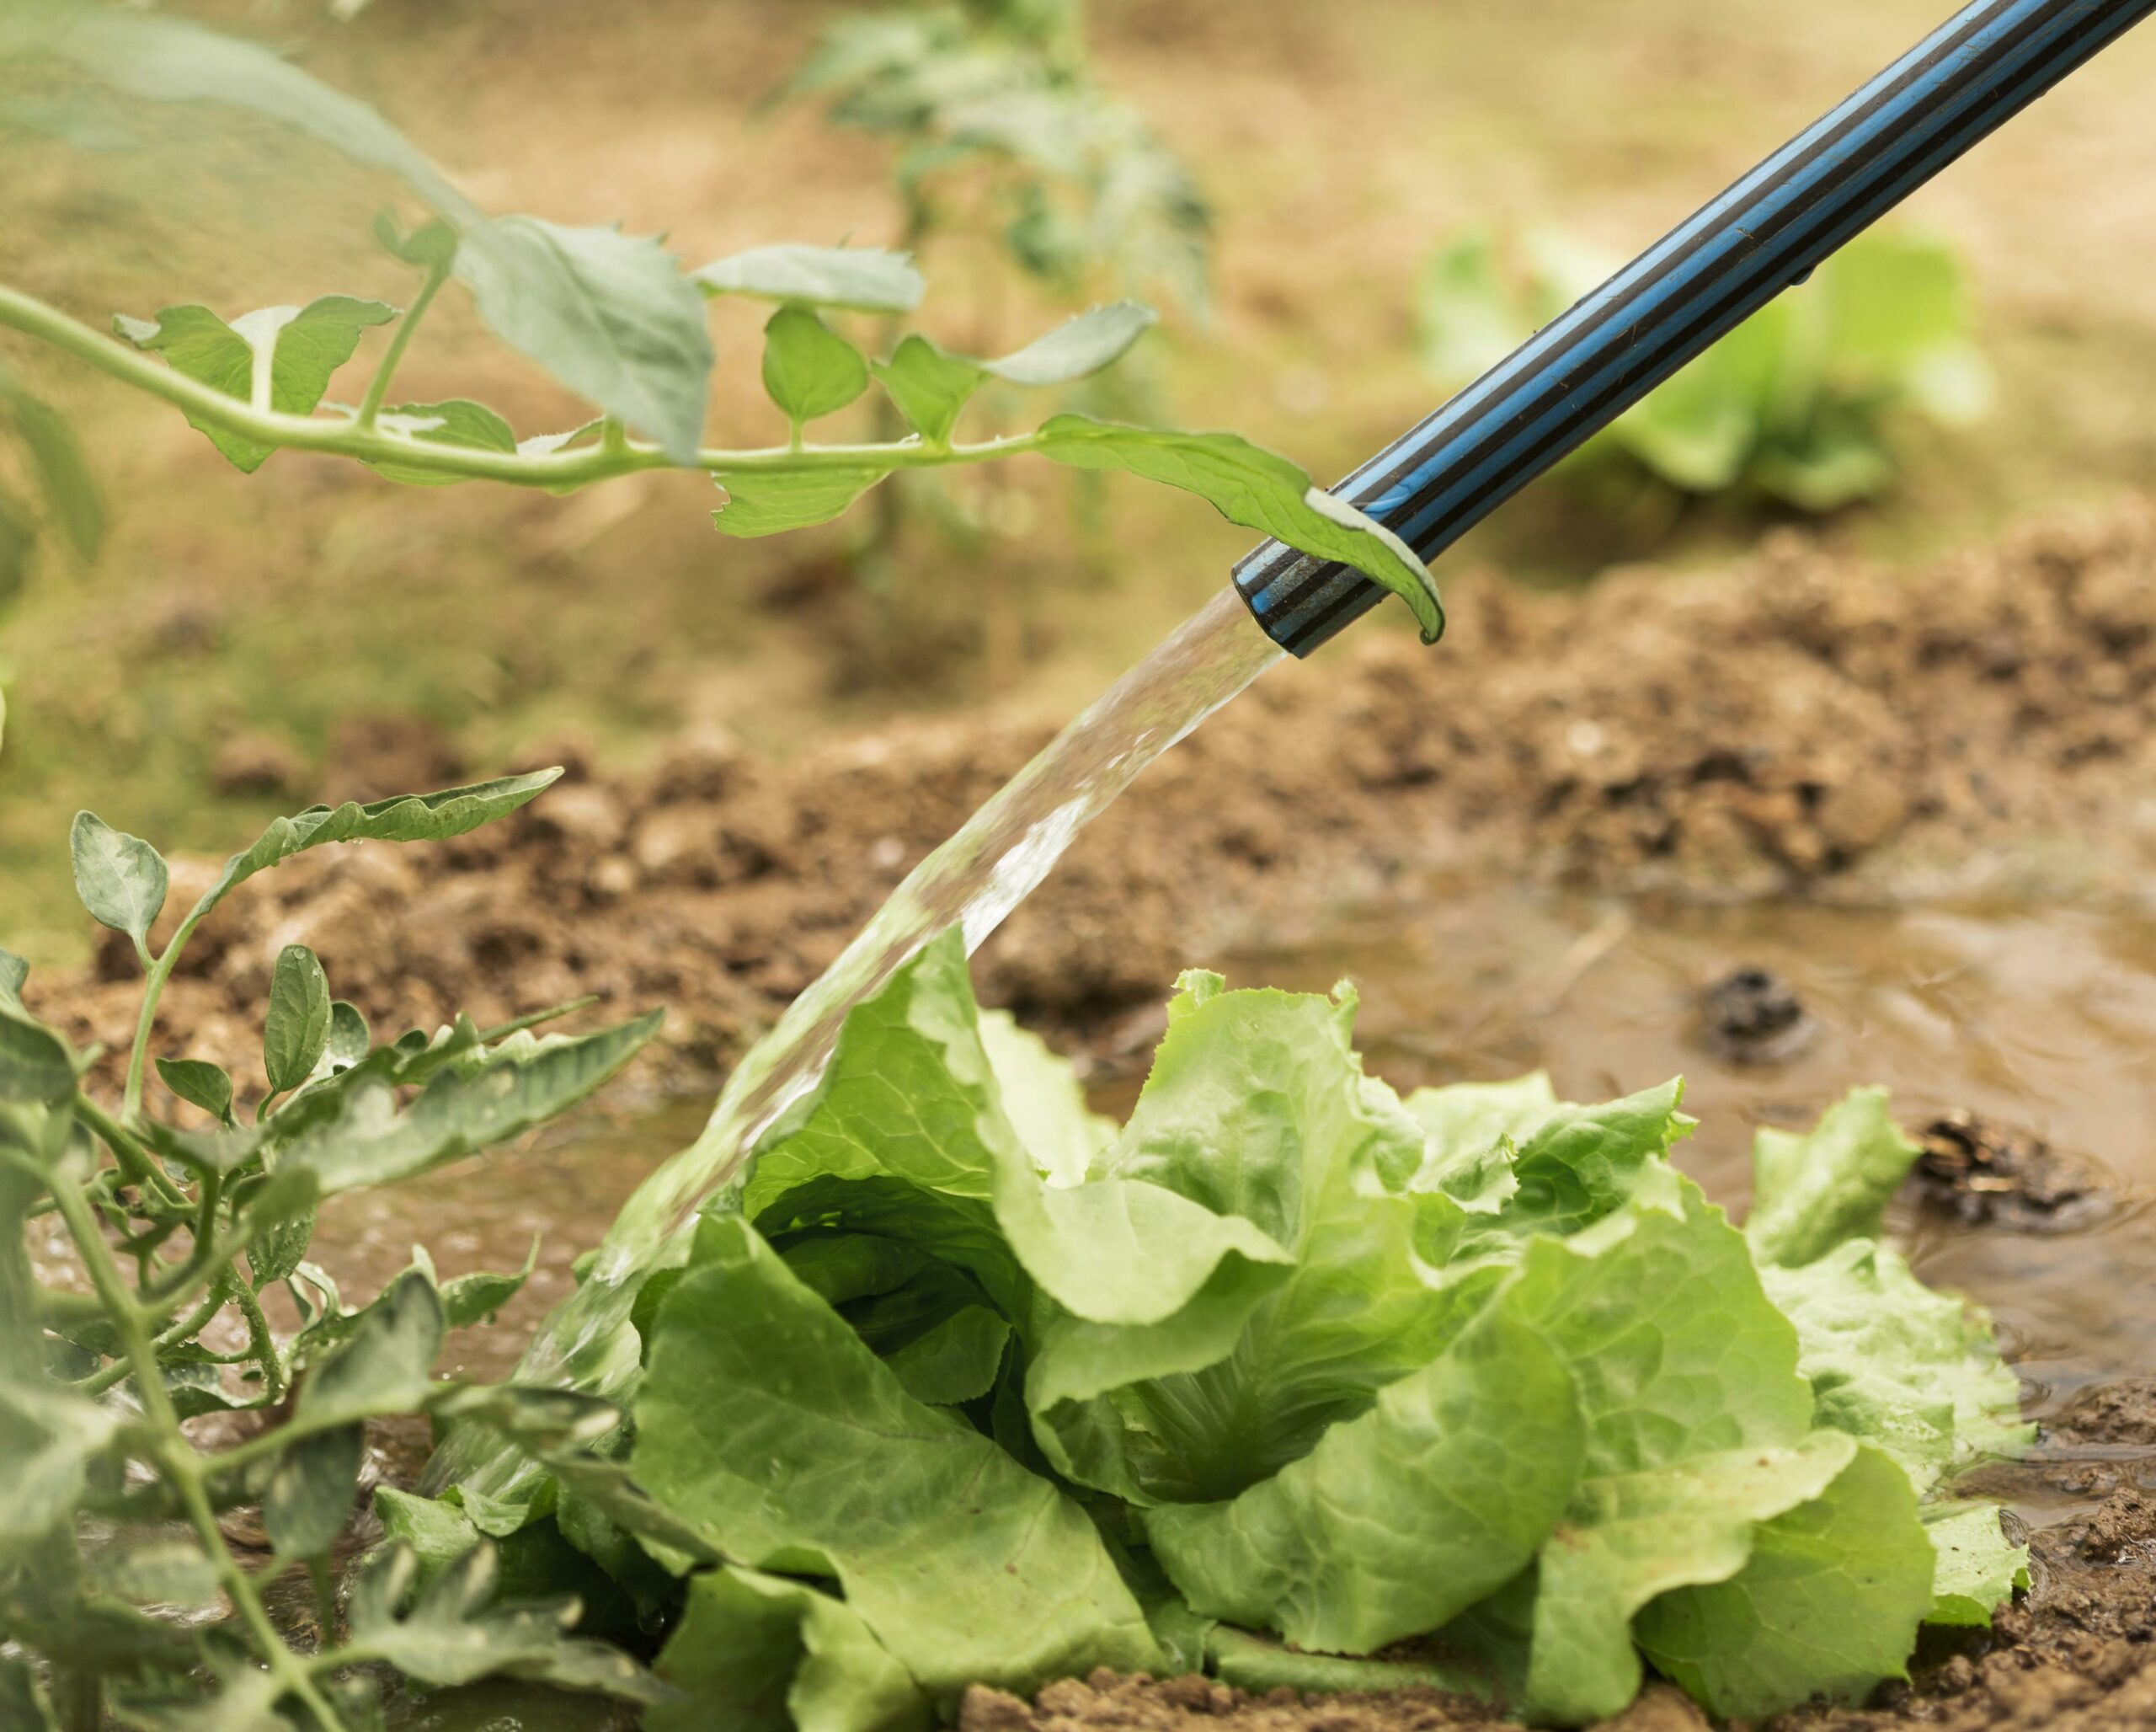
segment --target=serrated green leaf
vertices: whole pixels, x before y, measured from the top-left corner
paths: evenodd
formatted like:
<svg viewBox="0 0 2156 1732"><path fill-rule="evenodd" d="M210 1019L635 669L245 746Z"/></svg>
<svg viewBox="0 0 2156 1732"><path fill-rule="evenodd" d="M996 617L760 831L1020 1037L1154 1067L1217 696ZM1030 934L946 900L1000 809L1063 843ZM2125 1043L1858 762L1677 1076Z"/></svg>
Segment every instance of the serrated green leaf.
<svg viewBox="0 0 2156 1732"><path fill-rule="evenodd" d="M937 1720L928 1698L879 1643L857 1612L842 1601L807 1585L730 1566L692 1579L679 1626L656 1664L659 1675L682 1692L683 1701L655 1708L644 1717L648 1732L700 1732L720 1725L739 1732L926 1732Z"/></svg>
<svg viewBox="0 0 2156 1732"><path fill-rule="evenodd" d="M700 441L712 356L701 297L658 240L628 236L612 227L568 227L525 215L488 218L467 228L454 269L471 290L482 317L496 334L628 427L646 432L677 463L692 462Z"/></svg>
<svg viewBox="0 0 2156 1732"><path fill-rule="evenodd" d="M782 305L766 323L761 376L766 393L798 431L806 423L842 409L856 400L867 388L869 376L866 360L854 345L832 330L812 308L797 304Z"/></svg>
<svg viewBox="0 0 2156 1732"><path fill-rule="evenodd" d="M520 808L561 776L556 768L420 795L401 795L363 805L351 802L334 808L320 805L275 821L252 846L228 859L219 878L196 903L189 918L200 919L240 883L306 849L329 843L376 840L402 842L445 839L462 834Z"/></svg>
<svg viewBox="0 0 2156 1732"><path fill-rule="evenodd" d="M578 1609L574 1599L515 1605L491 1605L499 1574L495 1548L483 1542L453 1561L414 1596L419 1564L409 1546L392 1546L360 1573L350 1600L349 1650L355 1659L381 1660L419 1681L452 1688L497 1675L523 1678L649 1704L671 1699L673 1692L618 1649L563 1633Z"/></svg>
<svg viewBox="0 0 2156 1732"><path fill-rule="evenodd" d="M574 1105L616 1072L658 1031L664 1013L655 1012L632 1022L574 1039L515 1036L501 1046L436 1072L408 1108L398 1109L392 1082L360 1069L348 1074L360 1080L334 1094L282 1147L278 1171L312 1173L325 1196L361 1186L392 1184L520 1134Z"/></svg>
<svg viewBox="0 0 2156 1732"><path fill-rule="evenodd" d="M1122 301L1081 313L1011 354L976 363L984 371L1014 386L1040 388L1071 382L1105 368L1120 358L1158 319L1152 309L1134 302Z"/></svg>
<svg viewBox="0 0 2156 1732"><path fill-rule="evenodd" d="M216 1604L219 1585L211 1563L196 1542L179 1540L121 1547L96 1558L93 1566L100 1587L135 1604L199 1608Z"/></svg>
<svg viewBox="0 0 2156 1732"><path fill-rule="evenodd" d="M1040 452L1054 461L1081 469L1127 472L1200 495L1231 521L1269 534L1306 553L1348 564L1408 602L1427 642L1435 642L1444 628L1442 605L1428 569L1396 537L1353 507L1312 486L1307 475L1290 462L1231 434L1174 432L1124 426L1068 413L1052 418L1035 436Z"/></svg>
<svg viewBox="0 0 2156 1732"><path fill-rule="evenodd" d="M515 454L519 444L510 425L494 410L469 399L456 398L432 404L406 404L379 412L376 425L383 432L416 441ZM375 462L370 466L386 478L412 485L449 485L466 478L389 462Z"/></svg>
<svg viewBox="0 0 2156 1732"><path fill-rule="evenodd" d="M776 243L757 248L718 259L690 274L690 281L707 295L740 294L766 299L869 312L905 313L918 306L925 285L909 254L869 248L839 248Z"/></svg>
<svg viewBox="0 0 2156 1732"><path fill-rule="evenodd" d="M1892 1120L1886 1089L1855 1088L1822 1116L1812 1131L1801 1136L1764 1126L1756 1132L1753 1150L1754 1195L1744 1232L1759 1263L1794 1268L1814 1261L1851 1238L1876 1239L1883 1230L1884 1210L1919 1152Z"/></svg>
<svg viewBox="0 0 2156 1732"><path fill-rule="evenodd" d="M889 360L870 362L871 369L910 425L931 444L947 445L958 416L986 377L979 363L946 352L927 338L914 333L903 338Z"/></svg>
<svg viewBox="0 0 2156 1732"><path fill-rule="evenodd" d="M303 1439L279 1454L263 1499L262 1514L266 1532L279 1558L314 1558L328 1553L342 1533L359 1493L358 1478L364 1455L364 1428L357 1423Z"/></svg>
<svg viewBox="0 0 2156 1732"><path fill-rule="evenodd" d="M1080 1508L961 1420L911 1399L889 1370L739 1217L707 1217L700 1227L691 1270L664 1301L636 1412L635 1473L657 1499L729 1556L754 1567L837 1575L851 1606L889 1652L944 1704L977 1679L1027 1688L1083 1663L1145 1668L1160 1660L1144 1617Z"/></svg>
<svg viewBox="0 0 2156 1732"><path fill-rule="evenodd" d="M70 839L73 877L78 896L93 917L106 927L128 934L141 949L164 903L168 885L168 869L158 851L143 839L116 831L86 810L75 817Z"/></svg>
<svg viewBox="0 0 2156 1732"><path fill-rule="evenodd" d="M1815 1696L1843 1702L1859 1700L1884 1679L1903 1676L1919 1623L1931 1607L1936 1560L1908 1478L1889 1457L1861 1445L1854 1458L1821 1497L1759 1526L1745 1567L1723 1583L1680 1589L1652 1602L1637 1618L1635 1633L1649 1659L1716 1716L1755 1719Z"/></svg>
<svg viewBox="0 0 2156 1732"><path fill-rule="evenodd" d="M166 307L151 322L121 317L114 321L118 334L139 349L162 354L176 372L259 410L303 416L313 414L335 372L351 358L365 330L397 318L397 310L382 302L331 294L301 307L285 306L257 309L227 324L207 308L198 305ZM236 467L248 473L259 468L276 447L211 425L190 414L189 419Z"/></svg>
<svg viewBox="0 0 2156 1732"><path fill-rule="evenodd" d="M264 1069L271 1092L280 1094L298 1087L312 1074L327 1046L331 1021L331 997L326 975L312 949L296 943L282 949L274 966L263 1044Z"/></svg>
<svg viewBox="0 0 2156 1732"><path fill-rule="evenodd" d="M715 525L721 532L740 539L761 537L832 521L851 507L865 492L885 478L888 469L818 468L801 470L735 471L719 477L728 501L713 513Z"/></svg>
<svg viewBox="0 0 2156 1732"><path fill-rule="evenodd" d="M174 1095L229 1125L232 1116L233 1087L230 1077L219 1066L201 1060L158 1058L155 1061L158 1074Z"/></svg>

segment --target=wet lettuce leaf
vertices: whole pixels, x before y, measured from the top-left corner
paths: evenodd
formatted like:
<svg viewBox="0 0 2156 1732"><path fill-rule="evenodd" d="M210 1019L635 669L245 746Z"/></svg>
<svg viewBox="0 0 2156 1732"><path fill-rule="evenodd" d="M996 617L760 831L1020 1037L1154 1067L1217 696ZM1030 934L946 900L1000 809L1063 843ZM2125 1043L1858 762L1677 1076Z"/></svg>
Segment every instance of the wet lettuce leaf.
<svg viewBox="0 0 2156 1732"><path fill-rule="evenodd" d="M1560 1103L1544 1076L1397 1093L1365 1073L1353 1045L1354 996L1230 991L1216 974L1185 975L1145 1090L1120 1131L1091 1114L1070 1067L1034 1038L977 1009L956 934L929 946L849 1018L825 1077L763 1141L742 1192L702 1221L687 1267L654 1284L628 1473L724 1566L688 1576L684 1618L659 1664L691 1721L878 1732L949 1713L969 1681L1020 1689L1105 1664L1343 1688L1413 1676L1465 1682L1542 1724L1581 1725L1623 1711L1652 1665L1717 1713L1760 1716L1817 1694L1845 1700L1903 1671L1920 1621L1977 1624L2027 1576L1991 1505L1922 1502L1963 1466L2027 1441L1986 1318L1924 1285L1876 1235L1911 1152L1874 1091L1841 1103L1810 1136L1762 1138L1758 1210L1741 1232L1668 1160L1690 1127L1676 1081L1598 1106Z"/></svg>

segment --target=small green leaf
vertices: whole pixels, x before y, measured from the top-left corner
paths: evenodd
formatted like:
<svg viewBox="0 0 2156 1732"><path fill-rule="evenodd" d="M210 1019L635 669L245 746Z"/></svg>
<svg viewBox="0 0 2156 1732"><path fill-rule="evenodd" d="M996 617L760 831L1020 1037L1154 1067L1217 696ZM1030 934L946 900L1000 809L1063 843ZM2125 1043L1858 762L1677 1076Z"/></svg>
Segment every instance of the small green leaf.
<svg viewBox="0 0 2156 1732"><path fill-rule="evenodd" d="M229 1125L232 1122L233 1088L230 1077L221 1067L203 1060L158 1058L155 1061L158 1074L174 1095Z"/></svg>
<svg viewBox="0 0 2156 1732"><path fill-rule="evenodd" d="M762 377L766 393L796 428L851 405L866 390L869 377L866 361L858 350L831 329L814 311L798 304L782 305L766 324Z"/></svg>
<svg viewBox="0 0 2156 1732"><path fill-rule="evenodd" d="M889 360L871 362L871 369L908 423L931 444L947 444L958 417L986 376L979 363L949 354L926 338L916 334L904 337Z"/></svg>
<svg viewBox="0 0 2156 1732"><path fill-rule="evenodd" d="M777 244L756 248L717 260L691 274L690 280L707 295L740 294L766 299L869 312L900 313L912 311L921 297L925 285L909 254L878 249Z"/></svg>
<svg viewBox="0 0 2156 1732"><path fill-rule="evenodd" d="M418 1585L424 1590L450 1566L480 1543L483 1537L467 1514L453 1504L399 1490L386 1484L374 1488L372 1505L391 1546L410 1546L416 1559Z"/></svg>
<svg viewBox="0 0 2156 1732"><path fill-rule="evenodd" d="M379 302L332 294L301 307L286 306L257 309L228 324L199 304L168 307L149 322L122 317L115 319L116 333L138 348L163 354L176 372L258 409L302 416L314 413L334 374L350 359L365 329L395 319L398 310ZM239 469L252 473L275 448L189 416L189 420Z"/></svg>
<svg viewBox="0 0 2156 1732"><path fill-rule="evenodd" d="M329 1034L319 1066L333 1075L357 1065L367 1056L371 1046L371 1030L363 1013L348 1001L336 1000L331 1003Z"/></svg>
<svg viewBox="0 0 2156 1732"><path fill-rule="evenodd" d="M797 471L777 470L734 472L722 478L728 501L712 514L720 532L739 538L753 538L822 523L838 517L889 473L880 469L819 468Z"/></svg>
<svg viewBox="0 0 2156 1732"><path fill-rule="evenodd" d="M27 1732L59 1732L58 1722L52 1717L49 1703L29 1664L0 1657L0 1724Z"/></svg>
<svg viewBox="0 0 2156 1732"><path fill-rule="evenodd" d="M252 846L229 858L218 879L196 904L189 917L200 918L241 882L305 849L328 843L376 840L406 842L451 838L516 810L559 778L563 771L555 768L422 795L401 795L364 805L349 802L338 807L312 806L292 816L277 818Z"/></svg>
<svg viewBox="0 0 2156 1732"><path fill-rule="evenodd" d="M440 1283L440 1291L447 1322L451 1328L463 1328L493 1321L495 1313L520 1291L535 1269L541 1241L536 1235L520 1269L505 1273L476 1271Z"/></svg>
<svg viewBox="0 0 2156 1732"><path fill-rule="evenodd" d="M312 1373L301 1390L295 1416L317 1429L382 1414L404 1413L424 1408L437 1389L430 1374L441 1348L446 1325L441 1302L432 1283L415 1270L400 1275L360 1317L344 1346Z"/></svg>
<svg viewBox="0 0 2156 1732"><path fill-rule="evenodd" d="M1804 1136L1764 1127L1754 1135L1754 1200L1743 1231L1759 1264L1796 1268L1815 1261L1852 1238L1877 1238L1883 1231L1884 1210L1919 1152L1892 1120L1886 1088L1854 1088Z"/></svg>
<svg viewBox="0 0 2156 1732"><path fill-rule="evenodd" d="M293 1275L307 1255L316 1224L316 1211L311 1206L284 1219L264 1222L248 1240L247 1253L253 1287L258 1293Z"/></svg>
<svg viewBox="0 0 2156 1732"><path fill-rule="evenodd" d="M380 412L375 424L382 432L421 442L515 454L519 446L510 424L492 409L467 399L456 398L432 404L408 404ZM385 478L413 485L449 485L464 478L392 462L375 462L370 465Z"/></svg>
<svg viewBox="0 0 2156 1732"><path fill-rule="evenodd" d="M691 462L699 443L713 356L701 298L657 239L627 236L613 227L568 227L525 215L487 219L467 229L454 268L471 290L482 316L498 335L622 422L651 435L675 462Z"/></svg>
<svg viewBox="0 0 2156 1732"><path fill-rule="evenodd" d="M1054 461L1081 469L1129 472L1203 497L1232 522L1261 531L1305 552L1348 564L1406 601L1417 619L1425 642L1435 642L1444 628L1442 603L1427 568L1398 537L1344 502L1313 487L1307 476L1292 462L1231 434L1161 431L1103 422L1066 413L1051 419L1036 436L1041 452Z"/></svg>
<svg viewBox="0 0 2156 1732"><path fill-rule="evenodd" d="M168 869L160 853L145 840L112 829L92 813L78 812L71 831L71 857L77 895L93 917L106 927L128 934L145 951L149 931L163 908L168 885Z"/></svg>
<svg viewBox="0 0 2156 1732"><path fill-rule="evenodd" d="M315 1558L328 1553L342 1533L359 1492L358 1479L364 1454L364 1428L355 1423L304 1438L279 1454L262 1503L264 1525L276 1553L282 1559Z"/></svg>
<svg viewBox="0 0 2156 1732"><path fill-rule="evenodd" d="M1423 363L1436 380L1455 387L1474 379L1513 350L1534 323L1516 304L1500 270L1495 238L1488 228L1479 228L1441 248L1428 259L1420 274L1417 308Z"/></svg>
<svg viewBox="0 0 2156 1732"><path fill-rule="evenodd" d="M378 212L374 223L374 233L383 248L399 260L428 270L446 270L454 260L459 243L458 233L450 223L435 218L408 232L403 231L391 212Z"/></svg>
<svg viewBox="0 0 2156 1732"><path fill-rule="evenodd" d="M1935 1505L1923 1510L1925 1529L1936 1553L1933 1606L1926 1618L1927 1622L1963 1627L1988 1628L1996 1608L2011 1599L2015 1590L2031 1585L2028 1548L2009 1542L2002 1529L1999 1508L1981 1501Z"/></svg>
<svg viewBox="0 0 2156 1732"><path fill-rule="evenodd" d="M1081 313L1010 355L978 363L983 370L1011 384L1027 387L1044 387L1068 383L1096 372L1119 359L1158 319L1152 309L1134 302L1123 301Z"/></svg>
<svg viewBox="0 0 2156 1732"><path fill-rule="evenodd" d="M327 1045L331 1023L331 1000L328 981L318 958L307 946L295 944L284 947L275 965L264 1036L264 1063L271 1092L280 1094L300 1086L312 1075Z"/></svg>

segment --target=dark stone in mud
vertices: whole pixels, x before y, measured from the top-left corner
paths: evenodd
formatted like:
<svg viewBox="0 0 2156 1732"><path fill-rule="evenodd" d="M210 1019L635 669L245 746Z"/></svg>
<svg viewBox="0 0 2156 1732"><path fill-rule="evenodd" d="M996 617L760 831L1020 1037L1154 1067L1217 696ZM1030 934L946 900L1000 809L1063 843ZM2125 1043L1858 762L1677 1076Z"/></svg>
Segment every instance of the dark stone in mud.
<svg viewBox="0 0 2156 1732"><path fill-rule="evenodd" d="M1994 1222L2025 1231L2065 1232L2084 1227L2109 1213L2114 1203L2113 1189L2095 1162L2054 1149L2040 1139L2013 1131L1967 1111L1959 1111L1935 1120L1916 1134L1923 1152L1915 1167L1916 1179L1926 1201L1969 1223Z"/></svg>
<svg viewBox="0 0 2156 1732"><path fill-rule="evenodd" d="M1711 1054L1732 1063L1762 1065L1784 1062L1802 1052L1816 1040L1820 1029L1789 984L1764 968L1740 967L1706 989L1702 997L1701 1042Z"/></svg>
<svg viewBox="0 0 2156 1732"><path fill-rule="evenodd" d="M2156 1447L2156 1378L2134 1378L2100 1385L2082 1392L2046 1430L2049 1438L2071 1443L2107 1443Z"/></svg>

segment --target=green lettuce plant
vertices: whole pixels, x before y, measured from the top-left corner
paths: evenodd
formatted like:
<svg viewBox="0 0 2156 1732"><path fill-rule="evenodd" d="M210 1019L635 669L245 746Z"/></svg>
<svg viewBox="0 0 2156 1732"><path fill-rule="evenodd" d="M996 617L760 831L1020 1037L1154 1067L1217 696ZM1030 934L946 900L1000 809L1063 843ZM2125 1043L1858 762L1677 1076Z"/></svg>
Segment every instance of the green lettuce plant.
<svg viewBox="0 0 2156 1732"><path fill-rule="evenodd" d="M141 1013L116 1102L94 1085L93 1061L25 1005L26 965L0 950L0 1703L8 1725L95 1732L107 1712L143 1729L350 1727L374 1724L375 1668L435 1685L502 1674L651 1702L670 1692L622 1651L570 1633L574 1601L496 1602L494 1552L468 1555L454 1577L418 1585L410 1550L392 1546L360 1573L340 1612L334 1558L359 1494L366 1423L390 1414L464 1419L521 1439L559 1421L550 1398L435 1378L446 1330L486 1320L518 1291L531 1269L440 1279L424 1251L377 1296L355 1305L309 1254L318 1208L341 1193L410 1179L559 1116L614 1075L657 1029L657 1013L575 1037L531 1032L558 1010L483 1032L468 1020L379 1043L304 945L282 950L267 989L259 1082L250 1084L203 1059L155 1051L160 992L198 928L245 880L328 843L451 838L519 809L558 777L550 771L364 805L317 806L276 821L238 854L154 947L170 875L154 847L83 812L70 838L76 885L90 915L130 940L146 973ZM270 1615L270 1587L290 1569L313 1577L321 1636L307 1643ZM32 1265L24 1235L32 1226L62 1231L82 1284ZM189 1434L189 1420L253 1412L268 1422L219 1449ZM228 1540L222 1518L243 1506L258 1511L269 1556L253 1560ZM273 1330L270 1312L282 1302L297 1325Z"/></svg>
<svg viewBox="0 0 2156 1732"><path fill-rule="evenodd" d="M1579 472L1614 462L1643 471L1687 494L1753 494L1806 512L1828 512L1885 493L1899 471L1892 447L1895 418L1912 413L1951 426L1979 417L1989 401L1991 374L1975 341L1969 290L1956 254L1939 242L1876 230L1856 238L1819 266L1806 284L1762 308L1590 440L1570 462ZM1534 234L1523 243L1518 270L1511 270L1492 233L1473 232L1440 249L1425 265L1417 305L1427 369L1448 388L1463 386L1608 277L1614 263L1556 235Z"/></svg>
<svg viewBox="0 0 2156 1732"><path fill-rule="evenodd" d="M228 317L193 302L115 320L115 341L24 292L0 286L0 323L178 408L243 472L286 448L350 457L395 481L424 485L482 479L563 493L642 471L672 468L707 472L725 492L714 521L727 535L755 537L830 521L896 472L990 463L1030 454L1082 473L1133 473L1203 497L1234 521L1354 566L1408 598L1428 636L1440 626L1434 589L1419 560L1367 517L1321 495L1296 466L1231 434L1138 428L1065 411L1017 434L968 442L957 436L961 415L985 382L1050 388L1084 378L1119 359L1153 320L1147 309L1126 301L1094 309L1002 357L969 357L914 332L872 359L831 323L848 313L906 313L919 302L922 281L906 256L874 250L774 244L685 272L658 239L481 210L382 117L262 49L171 18L62 0L25 0L0 13L0 62L93 81L130 99L223 103L269 118L399 179L431 214L415 228L382 217L378 238L419 278L408 309L341 292ZM426 311L451 282L462 286L493 333L595 405L597 416L577 429L520 436L496 410L469 398L399 402L391 388ZM725 294L776 303L763 338L762 384L790 427L783 446L731 447L702 442L712 355L704 302ZM904 425L866 442L812 443L808 427L851 406L877 385ZM331 382L375 330L391 333L354 407L330 399ZM86 517L88 494L68 476L61 516Z"/></svg>
<svg viewBox="0 0 2156 1732"><path fill-rule="evenodd" d="M567 1478L527 1510L449 1494L446 1556L539 1519L588 1534L583 1564L682 1608L655 1671L683 1693L648 1724L880 1729L931 1724L976 1680L1022 1690L1091 1666L1209 1671L1251 1687L1354 1687L1423 1681L1495 1697L1540 1724L1580 1724L1622 1710L1652 1666L1716 1713L1753 1718L1817 1695L1852 1700L1904 1671L1921 1625L1983 1623L2026 1574L1993 1506L1945 1495L1958 1469L2025 1444L2016 1389L1980 1314L1922 1286L1881 1238L1882 1208L1914 1155L1876 1090L1854 1093L1803 1137L1762 1133L1752 1224L1740 1232L1667 1159L1689 1128L1676 1082L1598 1107L1556 1102L1545 1077L1396 1093L1364 1072L1351 1043L1354 998L1225 989L1217 975L1185 976L1143 1095L1120 1131L1086 1112L1071 1077L1038 1042L976 1009L956 937L935 943L850 1018L823 1082L762 1142L743 1189L703 1219L685 1266L652 1277L637 1305L644 1365L625 1424L598 1446L697 1547L600 1521Z"/></svg>

